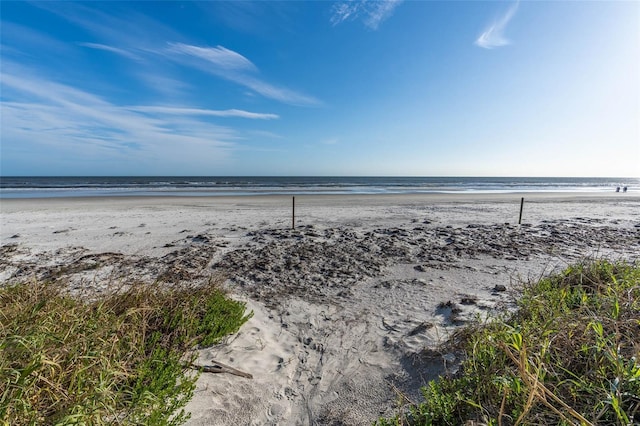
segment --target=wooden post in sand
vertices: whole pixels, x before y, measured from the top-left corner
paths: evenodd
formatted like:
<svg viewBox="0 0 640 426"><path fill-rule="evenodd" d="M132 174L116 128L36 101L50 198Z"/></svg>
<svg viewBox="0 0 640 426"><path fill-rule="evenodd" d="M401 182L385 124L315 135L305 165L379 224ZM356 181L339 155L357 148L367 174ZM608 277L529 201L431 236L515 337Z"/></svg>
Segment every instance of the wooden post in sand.
<svg viewBox="0 0 640 426"><path fill-rule="evenodd" d="M295 196L293 196L292 201L292 229L295 229Z"/></svg>
<svg viewBox="0 0 640 426"><path fill-rule="evenodd" d="M524 201L524 197L522 197L521 200L520 211L518 224L521 224L523 209Z"/></svg>

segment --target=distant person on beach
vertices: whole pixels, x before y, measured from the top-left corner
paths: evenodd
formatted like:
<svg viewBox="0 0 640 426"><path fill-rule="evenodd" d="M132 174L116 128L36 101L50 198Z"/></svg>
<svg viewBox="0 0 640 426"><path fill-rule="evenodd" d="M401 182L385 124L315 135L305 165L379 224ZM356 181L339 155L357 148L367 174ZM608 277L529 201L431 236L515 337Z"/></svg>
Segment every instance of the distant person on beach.
<svg viewBox="0 0 640 426"><path fill-rule="evenodd" d="M623 192L625 192L626 193L628 188L626 187L628 186L624 186L623 188Z"/></svg>
<svg viewBox="0 0 640 426"><path fill-rule="evenodd" d="M620 186L616 187L616 192L620 192L620 187L618 187Z"/></svg>

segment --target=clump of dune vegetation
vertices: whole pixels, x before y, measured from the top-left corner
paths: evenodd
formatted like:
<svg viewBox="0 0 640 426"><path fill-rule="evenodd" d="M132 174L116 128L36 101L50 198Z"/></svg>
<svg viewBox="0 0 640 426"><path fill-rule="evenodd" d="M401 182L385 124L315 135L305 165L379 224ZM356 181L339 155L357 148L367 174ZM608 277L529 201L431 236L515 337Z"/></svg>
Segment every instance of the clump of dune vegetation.
<svg viewBox="0 0 640 426"><path fill-rule="evenodd" d="M379 425L448 425L471 424L496 425L623 425L640 424L640 265L602 261L592 261L567 268L561 273L527 285L514 313L460 330L449 343L464 349L465 357L458 373L452 377L442 377L423 388L424 402L400 408L396 418L379 420Z"/></svg>
<svg viewBox="0 0 640 426"><path fill-rule="evenodd" d="M27 282L0 289L0 423L13 425L100 424L135 424L176 425L189 419L183 408L192 397L198 372L190 367L195 358L194 347L214 344L237 330L248 318L244 304L227 298L220 289L220 280L212 279L206 285L195 287L139 284L90 302L68 295L62 283Z"/></svg>

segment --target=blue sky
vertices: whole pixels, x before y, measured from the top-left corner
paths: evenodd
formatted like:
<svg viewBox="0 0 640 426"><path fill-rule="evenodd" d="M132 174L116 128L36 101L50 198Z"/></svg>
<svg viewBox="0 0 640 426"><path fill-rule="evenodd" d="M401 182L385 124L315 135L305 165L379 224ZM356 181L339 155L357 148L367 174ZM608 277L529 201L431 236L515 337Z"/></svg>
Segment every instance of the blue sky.
<svg viewBox="0 0 640 426"><path fill-rule="evenodd" d="M1 89L0 175L327 175L500 176L640 176L640 2L358 1L340 2L1 2Z"/></svg>

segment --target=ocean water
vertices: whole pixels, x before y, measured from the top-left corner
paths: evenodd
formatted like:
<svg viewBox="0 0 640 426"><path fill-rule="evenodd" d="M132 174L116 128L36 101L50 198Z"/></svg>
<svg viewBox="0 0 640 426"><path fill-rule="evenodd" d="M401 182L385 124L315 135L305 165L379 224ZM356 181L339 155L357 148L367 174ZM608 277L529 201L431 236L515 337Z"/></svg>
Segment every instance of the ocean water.
<svg viewBox="0 0 640 426"><path fill-rule="evenodd" d="M391 194L414 193L505 193L528 192L615 192L619 186L621 193L626 185L630 193L640 190L640 178L590 178L458 177L186 177L0 177L0 198L26 198L128 196L206 196L278 194L285 195L326 194Z"/></svg>

